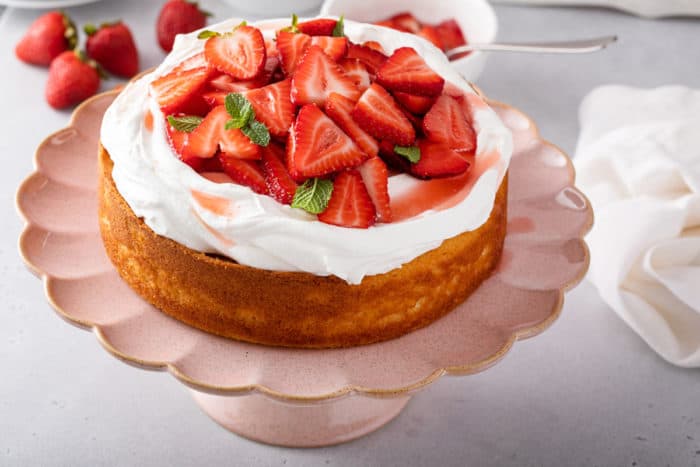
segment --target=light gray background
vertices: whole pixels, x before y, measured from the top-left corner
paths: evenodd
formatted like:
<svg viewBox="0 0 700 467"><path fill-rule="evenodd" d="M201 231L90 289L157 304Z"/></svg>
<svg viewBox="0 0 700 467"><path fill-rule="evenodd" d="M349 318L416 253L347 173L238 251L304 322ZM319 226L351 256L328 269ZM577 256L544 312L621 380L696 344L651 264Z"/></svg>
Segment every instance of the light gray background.
<svg viewBox="0 0 700 467"><path fill-rule="evenodd" d="M646 466L700 466L700 371L674 368L660 359L604 305L590 284L584 283L568 295L561 319L541 336L518 344L502 362L482 374L459 378L444 378L415 397L401 416L373 435L338 447L310 450L284 449L260 445L234 436L210 421L194 404L185 388L167 374L142 371L123 364L106 353L92 335L62 322L45 302L40 282L25 269L15 248L21 225L14 207L15 189L31 170L33 150L45 135L66 125L70 113L51 111L42 99L46 71L20 64L13 56L13 46L36 13L7 10L0 22L0 202L2 225L0 242L0 465L54 465L77 466L122 465L303 465ZM508 7L498 6L501 40L554 39L618 33L620 44L601 54L574 57L494 54L478 84L492 97L515 105L535 117L545 137L572 152L578 131L577 110L581 98L597 84L616 83L649 86L677 83L700 87L700 20L648 21L606 10ZM153 23L159 2L128 0L107 2L68 10L80 22L124 18L132 27L140 47L144 67L157 64L163 58L153 39ZM221 19L236 11L214 1L201 2Z"/></svg>

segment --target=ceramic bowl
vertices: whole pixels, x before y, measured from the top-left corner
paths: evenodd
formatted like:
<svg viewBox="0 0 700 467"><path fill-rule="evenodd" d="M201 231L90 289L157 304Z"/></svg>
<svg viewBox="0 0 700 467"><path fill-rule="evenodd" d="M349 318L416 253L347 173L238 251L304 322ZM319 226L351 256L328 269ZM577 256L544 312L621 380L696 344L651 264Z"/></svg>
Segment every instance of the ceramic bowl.
<svg viewBox="0 0 700 467"><path fill-rule="evenodd" d="M252 1L242 0L224 0L224 2L244 12L267 18L275 17L288 16L294 13L302 14L313 11L320 6L322 0L287 0L283 1L277 0L256 0Z"/></svg>
<svg viewBox="0 0 700 467"><path fill-rule="evenodd" d="M321 9L321 15L344 16L349 19L364 22L373 22L385 19L398 13L409 11L421 21L428 23L435 23L454 18L461 28L468 41L472 43L490 43L495 40L497 33L497 18L491 5L485 0L383 0L380 7L374 2L351 0L326 0ZM452 65L469 81L476 81L485 66L486 58L486 53L475 51L465 57L451 61Z"/></svg>

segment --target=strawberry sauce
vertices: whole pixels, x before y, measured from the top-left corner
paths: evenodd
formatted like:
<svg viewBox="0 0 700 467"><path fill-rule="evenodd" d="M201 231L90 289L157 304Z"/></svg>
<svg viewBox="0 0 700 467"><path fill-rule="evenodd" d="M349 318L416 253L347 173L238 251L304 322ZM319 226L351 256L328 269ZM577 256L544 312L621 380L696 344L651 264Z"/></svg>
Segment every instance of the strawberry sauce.
<svg viewBox="0 0 700 467"><path fill-rule="evenodd" d="M144 117L144 127L145 127L147 131L152 132L153 130L153 116L150 110L147 110Z"/></svg>

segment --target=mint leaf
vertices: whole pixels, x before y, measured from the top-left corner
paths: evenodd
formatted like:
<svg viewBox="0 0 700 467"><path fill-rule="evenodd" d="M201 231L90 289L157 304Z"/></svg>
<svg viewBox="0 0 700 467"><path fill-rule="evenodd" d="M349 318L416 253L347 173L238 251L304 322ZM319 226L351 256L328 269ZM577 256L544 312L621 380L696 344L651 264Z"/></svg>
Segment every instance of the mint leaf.
<svg viewBox="0 0 700 467"><path fill-rule="evenodd" d="M212 37L215 37L220 36L220 33L214 31L208 30L204 30L198 34L197 38L201 40L204 39L208 39Z"/></svg>
<svg viewBox="0 0 700 467"><path fill-rule="evenodd" d="M262 123L256 120L252 120L247 125L242 128L242 132L255 144L265 147L270 143L270 134L268 128Z"/></svg>
<svg viewBox="0 0 700 467"><path fill-rule="evenodd" d="M394 148L394 152L406 158L412 163L416 163L420 161L421 155L420 148L416 146L402 146L396 145Z"/></svg>
<svg viewBox="0 0 700 467"><path fill-rule="evenodd" d="M236 93L229 93L225 99L225 106L227 111L231 118L226 124L226 130L229 130L233 128L244 128L255 116L255 112L250 103L242 94Z"/></svg>
<svg viewBox="0 0 700 467"><path fill-rule="evenodd" d="M302 209L312 214L320 214L326 209L333 190L333 183L329 180L316 178L306 180L302 185L297 188L292 202L291 207Z"/></svg>
<svg viewBox="0 0 700 467"><path fill-rule="evenodd" d="M200 125L203 120L203 118L196 116L180 116L178 117L168 116L167 120L172 127L176 130L182 132L190 133L196 129Z"/></svg>
<svg viewBox="0 0 700 467"><path fill-rule="evenodd" d="M335 26L333 30L332 35L334 37L343 37L345 36L344 31L344 16L340 16L340 17Z"/></svg>

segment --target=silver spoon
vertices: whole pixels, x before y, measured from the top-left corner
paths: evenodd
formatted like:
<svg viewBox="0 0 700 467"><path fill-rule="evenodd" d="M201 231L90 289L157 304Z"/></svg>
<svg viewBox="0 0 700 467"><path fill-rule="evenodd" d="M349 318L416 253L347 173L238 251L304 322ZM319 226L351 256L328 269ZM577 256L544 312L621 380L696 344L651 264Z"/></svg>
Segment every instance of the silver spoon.
<svg viewBox="0 0 700 467"><path fill-rule="evenodd" d="M517 52L544 53L571 54L580 53L588 53L598 51L617 41L617 36L607 36L603 37L559 42L519 43L500 43L470 44L454 48L444 52L449 59L457 55L465 52L478 51Z"/></svg>

